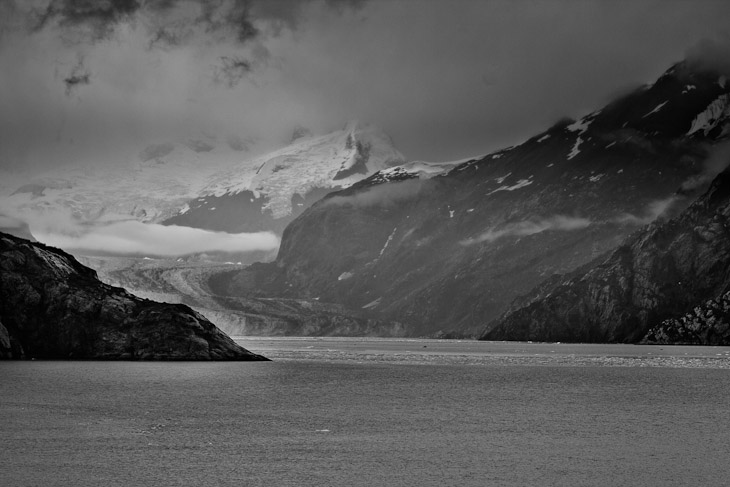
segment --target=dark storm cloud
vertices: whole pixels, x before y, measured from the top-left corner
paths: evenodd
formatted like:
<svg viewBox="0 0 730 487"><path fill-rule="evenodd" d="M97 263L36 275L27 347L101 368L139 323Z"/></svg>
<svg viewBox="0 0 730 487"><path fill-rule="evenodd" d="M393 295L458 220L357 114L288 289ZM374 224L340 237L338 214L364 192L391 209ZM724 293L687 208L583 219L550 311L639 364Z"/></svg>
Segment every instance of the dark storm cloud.
<svg viewBox="0 0 730 487"><path fill-rule="evenodd" d="M208 32L217 32L227 30L234 32L237 40L242 43L254 38L259 34L258 29L254 26L250 11L251 7L251 0L235 0L228 2L221 0L212 0L201 3L201 13L196 22L203 24Z"/></svg>
<svg viewBox="0 0 730 487"><path fill-rule="evenodd" d="M79 58L78 62L73 68L70 74L63 80L66 86L66 91L65 89L66 96L70 96L77 87L81 85L86 85L90 84L91 73L86 68L84 64L83 58Z"/></svg>
<svg viewBox="0 0 730 487"><path fill-rule="evenodd" d="M192 34L191 30L185 26L161 26L153 30L153 31L150 35L148 46L149 49L162 48L162 49L182 46Z"/></svg>
<svg viewBox="0 0 730 487"><path fill-rule="evenodd" d="M215 43L232 42L244 45L261 36L262 32L255 24L260 20L268 22L270 34L279 35L283 28L295 29L303 10L312 0L134 0L52 0L43 8L32 8L28 13L27 25L36 33L56 27L61 29L63 41L74 46L110 40L123 24L144 23L148 49L167 49L180 47L198 42L210 42ZM231 88L235 87L253 67L253 63L240 57L220 56L220 64L214 66L213 81ZM340 13L346 8L358 8L363 5L365 0L326 0L327 7ZM80 72L65 79L67 91L79 84L89 83L89 76ZM9 17L17 11L14 0L9 0L5 9ZM202 30L207 38L202 40L196 36L196 29ZM259 49L258 56L262 58L266 51Z"/></svg>
<svg viewBox="0 0 730 487"><path fill-rule="evenodd" d="M33 28L37 31L43 29L55 21L64 27L75 28L81 27L87 29L91 39L97 40L109 37L119 23L128 20L142 7L138 0L51 0L45 9L39 12L34 12L36 22Z"/></svg>
<svg viewBox="0 0 730 487"><path fill-rule="evenodd" d="M138 17L150 20L157 24L163 23L150 33L150 45L160 44L175 45L180 43L183 36L175 30L193 25L202 26L207 33L228 36L242 44L257 37L261 32L255 24L258 19L274 22L274 31L280 32L282 27L295 28L304 8L315 0L91 0L51 0L45 8L33 8L30 13L30 26L33 31L40 31L54 24L66 29L83 29L87 35L86 41L97 41L110 38L121 23L133 21ZM347 8L359 8L368 0L326 0L327 8L341 13ZM177 10L185 10L198 12L191 18L187 19L185 26L175 25L165 25L165 17ZM14 7L14 0L7 0L9 9Z"/></svg>
<svg viewBox="0 0 730 487"><path fill-rule="evenodd" d="M224 56L220 58L221 64L215 68L214 77L214 82L224 84L230 88L234 87L246 77L252 71L252 63L245 59L237 57L230 57Z"/></svg>

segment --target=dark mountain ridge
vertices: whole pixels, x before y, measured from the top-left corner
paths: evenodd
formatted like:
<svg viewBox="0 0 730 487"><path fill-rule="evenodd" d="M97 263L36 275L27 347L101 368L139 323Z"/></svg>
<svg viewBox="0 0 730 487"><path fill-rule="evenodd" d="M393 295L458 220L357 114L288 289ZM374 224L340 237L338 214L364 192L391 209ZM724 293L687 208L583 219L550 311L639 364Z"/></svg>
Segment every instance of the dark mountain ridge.
<svg viewBox="0 0 730 487"><path fill-rule="evenodd" d="M74 258L61 250L0 233L0 358L190 360L267 360L242 348L205 318L184 305L158 303L136 297L123 289L106 285L97 279L96 272L82 265Z"/></svg>
<svg viewBox="0 0 730 487"><path fill-rule="evenodd" d="M630 342L720 344L730 344L728 324L721 314L724 310L722 297L730 288L730 170L724 170L713 182L708 191L679 216L668 221L654 223L635 233L607 257L561 278L554 278L523 298L485 333L483 339L588 342ZM713 298L719 298L709 316L716 315L714 320L704 317L698 305L711 306ZM695 309L696 317L681 316ZM701 318L706 323L698 323L695 318Z"/></svg>
<svg viewBox="0 0 730 487"><path fill-rule="evenodd" d="M616 248L628 235L662 215L673 215L685 208L703 188L687 181L702 181L713 146L728 136L728 99L730 88L721 74L679 62L650 86L644 87L576 121L564 120L523 143L462 164L442 176L424 180L402 171L382 171L314 204L285 229L276 262L255 265L215 281L219 294L306 299L337 303L379 319L402 322L413 336L479 336L487 323L501 315L512 301L555 274L565 274Z"/></svg>

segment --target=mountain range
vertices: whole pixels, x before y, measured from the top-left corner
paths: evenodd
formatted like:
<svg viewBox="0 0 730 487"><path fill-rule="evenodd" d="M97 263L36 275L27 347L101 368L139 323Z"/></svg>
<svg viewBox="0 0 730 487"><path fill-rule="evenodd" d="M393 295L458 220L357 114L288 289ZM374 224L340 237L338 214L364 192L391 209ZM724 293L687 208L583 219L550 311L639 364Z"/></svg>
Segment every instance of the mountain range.
<svg viewBox="0 0 730 487"><path fill-rule="evenodd" d="M371 318L402 323L412 336L482 336L515 300L543 283L560 281L556 275L571 273L624 246L627 238L648 224L680 215L704 190L725 161L722 146L730 130L730 84L722 73L685 62L676 64L651 85L644 86L579 119L562 121L522 143L454 166L442 174L428 174L402 167L381 171L318 201L286 227L276 261L211 277L211 287L217 295L309 300L340 305ZM606 340L639 340L640 331L622 335L605 335Z"/></svg>

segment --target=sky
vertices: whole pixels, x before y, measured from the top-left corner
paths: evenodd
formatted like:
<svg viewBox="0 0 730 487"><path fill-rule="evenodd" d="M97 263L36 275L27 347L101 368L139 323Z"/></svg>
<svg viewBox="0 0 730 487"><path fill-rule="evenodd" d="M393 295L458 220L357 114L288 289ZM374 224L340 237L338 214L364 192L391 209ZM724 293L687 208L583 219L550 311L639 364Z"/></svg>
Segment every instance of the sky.
<svg viewBox="0 0 730 487"><path fill-rule="evenodd" d="M353 118L378 125L391 135L397 148L412 160L443 161L473 156L518 143L565 116L580 117L634 86L652 81L696 46L730 40L730 1L615 0L611 1L569 0L513 1L439 0L0 0L0 167L13 169L44 168L84 156L101 164L110 163L106 155L121 147L200 133L286 140L297 125L319 133L340 128ZM73 150L60 153L59 143Z"/></svg>

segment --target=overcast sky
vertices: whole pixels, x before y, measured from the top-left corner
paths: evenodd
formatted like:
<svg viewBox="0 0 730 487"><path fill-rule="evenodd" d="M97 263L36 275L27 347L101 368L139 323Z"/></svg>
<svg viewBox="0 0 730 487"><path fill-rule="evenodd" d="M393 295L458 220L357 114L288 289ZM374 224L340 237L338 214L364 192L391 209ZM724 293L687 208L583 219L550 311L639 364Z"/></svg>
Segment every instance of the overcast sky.
<svg viewBox="0 0 730 487"><path fill-rule="evenodd" d="M75 153L90 155L105 163L104 153L121 146L206 131L222 135L287 137L297 124L319 131L337 129L353 118L380 125L394 138L396 146L410 159L451 160L481 154L525 139L563 116L580 116L628 89L653 80L705 38L722 43L730 39L730 3L726 1L628 1L326 0L316 1L234 0L0 0L0 164L6 167L58 164L57 141L72 141Z"/></svg>

